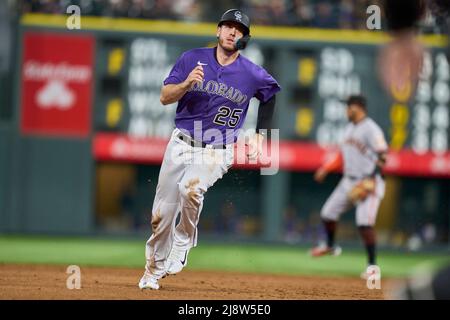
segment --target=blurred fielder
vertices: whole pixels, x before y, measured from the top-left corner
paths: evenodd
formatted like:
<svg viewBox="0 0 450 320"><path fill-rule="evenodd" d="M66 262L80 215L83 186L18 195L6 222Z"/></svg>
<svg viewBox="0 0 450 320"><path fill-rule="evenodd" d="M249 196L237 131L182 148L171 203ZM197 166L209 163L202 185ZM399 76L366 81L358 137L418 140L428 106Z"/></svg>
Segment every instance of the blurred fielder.
<svg viewBox="0 0 450 320"><path fill-rule="evenodd" d="M139 283L141 289L159 289L158 280L169 274L176 274L186 266L189 250L196 246L198 234L197 227L206 191L229 170L234 161L234 144L246 117L250 99L255 96L261 103L258 112L256 132L250 140L247 156L253 160L261 154L264 129L269 128L275 105L275 95L280 89L278 83L266 70L239 54L239 50L244 49L250 38L250 19L239 10L232 9L225 12L218 24L216 35L219 42L215 48L200 48L184 52L179 58L165 81L161 91L161 101L164 106L178 101L175 120L176 127L172 134L166 150L161 168L152 211L152 227L153 233L146 244L146 261L145 272ZM176 226L176 219L180 211L180 219Z"/></svg>
<svg viewBox="0 0 450 320"><path fill-rule="evenodd" d="M388 148L384 135L381 129L372 119L367 116L366 99L362 96L350 96L347 102L347 115L350 122L346 127L342 143L339 152L316 171L314 179L318 182L322 182L330 171L343 167L343 177L321 210L321 217L326 231L327 239L326 245L316 247L311 250L311 255L317 257L328 255L337 255L341 254L341 248L335 245L335 234L338 221L342 213L356 206L356 223L367 251L368 263L368 270L373 270L376 265L376 237L374 228L379 207L385 193L385 184L380 171L384 165Z"/></svg>

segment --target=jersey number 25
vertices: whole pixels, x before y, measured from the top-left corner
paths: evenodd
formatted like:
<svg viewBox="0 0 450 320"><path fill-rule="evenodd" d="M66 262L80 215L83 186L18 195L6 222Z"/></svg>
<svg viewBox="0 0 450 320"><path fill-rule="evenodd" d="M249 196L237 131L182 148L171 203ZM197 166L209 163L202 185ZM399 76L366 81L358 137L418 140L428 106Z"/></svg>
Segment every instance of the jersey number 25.
<svg viewBox="0 0 450 320"><path fill-rule="evenodd" d="M221 106L218 110L218 112L215 117L213 121L215 124L222 125L228 125L228 127L232 128L236 127L239 122L243 109L237 109L237 108L232 111L229 107L225 106Z"/></svg>

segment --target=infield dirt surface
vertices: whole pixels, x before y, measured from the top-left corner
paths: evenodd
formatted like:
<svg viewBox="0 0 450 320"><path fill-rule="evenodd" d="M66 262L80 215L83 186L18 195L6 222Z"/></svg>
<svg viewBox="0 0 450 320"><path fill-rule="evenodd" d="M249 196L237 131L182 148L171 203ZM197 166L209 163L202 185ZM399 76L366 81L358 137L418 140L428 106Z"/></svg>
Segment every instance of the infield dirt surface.
<svg viewBox="0 0 450 320"><path fill-rule="evenodd" d="M127 268L81 267L81 290L69 290L66 286L67 277L66 266L26 265L0 264L0 299L130 299L211 300L231 300L235 299L250 300L268 300L333 299L384 299L386 295L386 281L382 280L382 290L369 290L366 286L366 282L356 277L331 277L288 275L276 275L213 271L192 271L188 269L177 275L168 277L160 281L161 289L157 291L149 290L142 291L138 289L137 284L142 274L143 269Z"/></svg>

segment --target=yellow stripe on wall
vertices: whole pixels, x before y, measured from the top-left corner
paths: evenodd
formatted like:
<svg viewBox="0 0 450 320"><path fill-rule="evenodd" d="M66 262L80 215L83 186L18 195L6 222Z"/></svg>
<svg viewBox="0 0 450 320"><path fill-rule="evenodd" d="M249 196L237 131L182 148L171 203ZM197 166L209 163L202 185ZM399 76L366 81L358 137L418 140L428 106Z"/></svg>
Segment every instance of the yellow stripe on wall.
<svg viewBox="0 0 450 320"><path fill-rule="evenodd" d="M202 36L215 36L215 33L217 25L213 23L192 23L175 21L159 20L147 20L137 19L81 16L81 30L106 31L151 33L164 34ZM327 42L361 44L366 44L375 45L384 43L390 39L386 33L366 30L342 30L267 26L252 26L251 30L252 36L259 39L272 40L304 41L317 42ZM61 15L39 14L26 14L21 17L21 25L28 27L43 27L65 29L67 16ZM440 35L427 35L421 37L423 43L429 46L441 47L446 45L448 40L446 36Z"/></svg>

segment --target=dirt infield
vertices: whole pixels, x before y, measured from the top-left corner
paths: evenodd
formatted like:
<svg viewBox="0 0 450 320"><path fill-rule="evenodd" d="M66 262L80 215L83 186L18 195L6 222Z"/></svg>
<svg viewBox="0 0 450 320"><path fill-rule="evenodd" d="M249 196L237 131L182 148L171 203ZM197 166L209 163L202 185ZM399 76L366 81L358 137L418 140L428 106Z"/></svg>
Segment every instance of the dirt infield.
<svg viewBox="0 0 450 320"><path fill-rule="evenodd" d="M208 271L195 271L185 270L178 275L168 277L160 281L161 289L157 291L140 291L136 285L142 273L142 269L81 267L81 290L70 290L66 288L66 267L60 266L18 265L0 264L0 299L134 299L211 300L215 299L224 300L243 299L247 300L310 299L383 299L386 292L382 290L368 290L365 281L357 278L326 278L315 276L301 276L269 275L245 273Z"/></svg>

